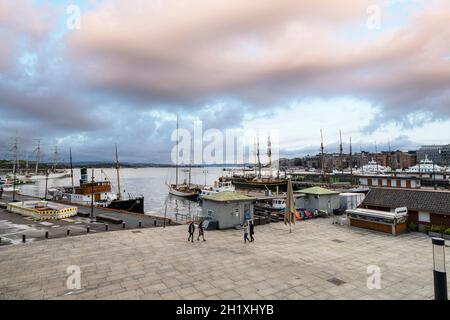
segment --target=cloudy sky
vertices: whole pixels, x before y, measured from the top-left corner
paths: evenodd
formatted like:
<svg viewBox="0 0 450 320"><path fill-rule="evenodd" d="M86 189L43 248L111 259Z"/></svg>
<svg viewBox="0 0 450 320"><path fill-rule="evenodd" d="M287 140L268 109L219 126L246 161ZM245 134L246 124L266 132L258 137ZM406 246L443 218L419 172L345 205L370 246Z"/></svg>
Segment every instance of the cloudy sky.
<svg viewBox="0 0 450 320"><path fill-rule="evenodd" d="M357 149L374 150L375 141L381 149L390 143L392 148L408 150L423 144L450 143L450 0L349 0L343 1L321 0L308 1L300 0L133 0L62 1L17 0L0 2L0 158L8 157L12 136L19 135L21 154L32 151L39 138L48 157L54 145L58 145L63 159L67 159L68 147L73 148L75 160L112 160L114 143L118 142L123 161L150 162L168 162L173 144L170 139L179 113L182 127L191 127L194 121L201 120L204 128L256 130L264 138L269 131L278 130L281 155L290 156L317 153L320 142L320 128L323 128L327 152L337 150L340 128L346 143L351 135Z"/></svg>

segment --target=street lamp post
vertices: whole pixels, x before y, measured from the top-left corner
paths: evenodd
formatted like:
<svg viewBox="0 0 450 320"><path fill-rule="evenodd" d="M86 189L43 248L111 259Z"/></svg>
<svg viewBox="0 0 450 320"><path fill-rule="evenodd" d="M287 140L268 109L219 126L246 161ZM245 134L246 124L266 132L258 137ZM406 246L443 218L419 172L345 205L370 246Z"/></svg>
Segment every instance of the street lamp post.
<svg viewBox="0 0 450 320"><path fill-rule="evenodd" d="M445 264L445 240L441 238L432 238L433 256L433 268L434 286L435 300L448 300L447 285L447 280Z"/></svg>
<svg viewBox="0 0 450 320"><path fill-rule="evenodd" d="M46 170L46 175L45 186L45 190L44 201L47 201L48 189L48 182L49 170Z"/></svg>
<svg viewBox="0 0 450 320"><path fill-rule="evenodd" d="M94 172L94 168L92 168L91 186L91 207L90 218L93 219L94 217L93 211L94 203Z"/></svg>

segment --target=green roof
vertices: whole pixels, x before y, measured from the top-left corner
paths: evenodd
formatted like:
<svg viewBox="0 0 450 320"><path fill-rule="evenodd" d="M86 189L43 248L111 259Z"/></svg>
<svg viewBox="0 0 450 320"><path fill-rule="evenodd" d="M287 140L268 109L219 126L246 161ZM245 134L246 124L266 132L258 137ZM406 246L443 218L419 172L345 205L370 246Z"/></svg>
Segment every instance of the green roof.
<svg viewBox="0 0 450 320"><path fill-rule="evenodd" d="M338 192L320 187L313 187L305 189L298 191L295 192L297 193L301 193L315 195L332 195L339 194L339 192Z"/></svg>
<svg viewBox="0 0 450 320"><path fill-rule="evenodd" d="M204 199L212 201L224 202L229 201L249 201L256 199L255 197L248 196L244 194L236 192L227 191L223 191L206 196L204 196Z"/></svg>

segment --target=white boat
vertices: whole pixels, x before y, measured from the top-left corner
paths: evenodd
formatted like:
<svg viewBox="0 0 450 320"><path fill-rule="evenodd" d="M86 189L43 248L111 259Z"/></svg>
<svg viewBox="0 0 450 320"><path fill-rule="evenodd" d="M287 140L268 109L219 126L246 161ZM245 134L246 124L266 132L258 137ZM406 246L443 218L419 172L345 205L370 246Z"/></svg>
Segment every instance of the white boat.
<svg viewBox="0 0 450 320"><path fill-rule="evenodd" d="M49 180L54 179L62 179L68 177L70 177L70 173L64 170L63 172L52 172L48 174L48 178ZM47 178L47 176L45 175L39 174L37 175L32 175L32 176L28 178L33 181L38 180L46 180Z"/></svg>
<svg viewBox="0 0 450 320"><path fill-rule="evenodd" d="M231 181L217 181L214 183L214 187L206 187L201 190L199 197L202 199L203 197L208 196L212 194L226 191L233 192L235 191L235 187L233 185Z"/></svg>
<svg viewBox="0 0 450 320"><path fill-rule="evenodd" d="M364 164L362 168L356 170L357 173L360 173L364 175L373 175L384 174L388 173L392 171L390 167L386 167L379 164L374 160L372 158L372 160L368 162L369 163L365 165Z"/></svg>
<svg viewBox="0 0 450 320"><path fill-rule="evenodd" d="M286 208L286 199L273 199L272 202L272 208L276 210L285 210Z"/></svg>
<svg viewBox="0 0 450 320"><path fill-rule="evenodd" d="M21 191L20 186L19 188L16 184L15 188L12 184L2 184L1 186L0 184L0 188L2 188L4 192L14 192L14 189L16 193L20 193Z"/></svg>
<svg viewBox="0 0 450 320"><path fill-rule="evenodd" d="M425 155L425 159L422 160L417 164L405 170L405 172L412 173L428 173L439 172L443 172L447 171L447 168L434 164L433 160L428 159L428 155Z"/></svg>
<svg viewBox="0 0 450 320"><path fill-rule="evenodd" d="M169 185L169 194L189 199L196 199L199 195L198 189L195 186L186 184L177 184L179 185L171 184L173 185Z"/></svg>
<svg viewBox="0 0 450 320"><path fill-rule="evenodd" d="M169 194L176 196L181 197L188 199L195 200L197 199L200 193L200 189L198 186L191 184L191 180L192 168L190 164L188 171L189 177L188 182L184 180L184 183L180 184L178 183L179 175L179 154L178 150L179 136L179 118L177 114L177 122L176 133L177 137L176 152L176 180L175 184L170 184L166 183L169 189Z"/></svg>

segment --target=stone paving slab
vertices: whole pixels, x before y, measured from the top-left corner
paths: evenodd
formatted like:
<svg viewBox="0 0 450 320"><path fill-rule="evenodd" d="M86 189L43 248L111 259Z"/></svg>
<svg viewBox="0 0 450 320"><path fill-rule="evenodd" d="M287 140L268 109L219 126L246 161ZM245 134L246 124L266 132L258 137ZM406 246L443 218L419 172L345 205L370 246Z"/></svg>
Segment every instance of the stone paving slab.
<svg viewBox="0 0 450 320"><path fill-rule="evenodd" d="M187 243L187 226L177 226L169 228L144 229L139 233L127 231L93 234L82 236L0 247L0 299L244 299L433 299L433 292L431 240L425 234L411 233L396 237L364 230L332 225L330 218L298 222L292 234L281 222L256 227L255 242L244 244L241 230L210 231L206 233L207 242ZM81 290L67 289L67 268L72 265L79 266L81 271ZM367 289L367 268L370 264L381 268L381 289ZM450 254L447 247L447 265Z"/></svg>

